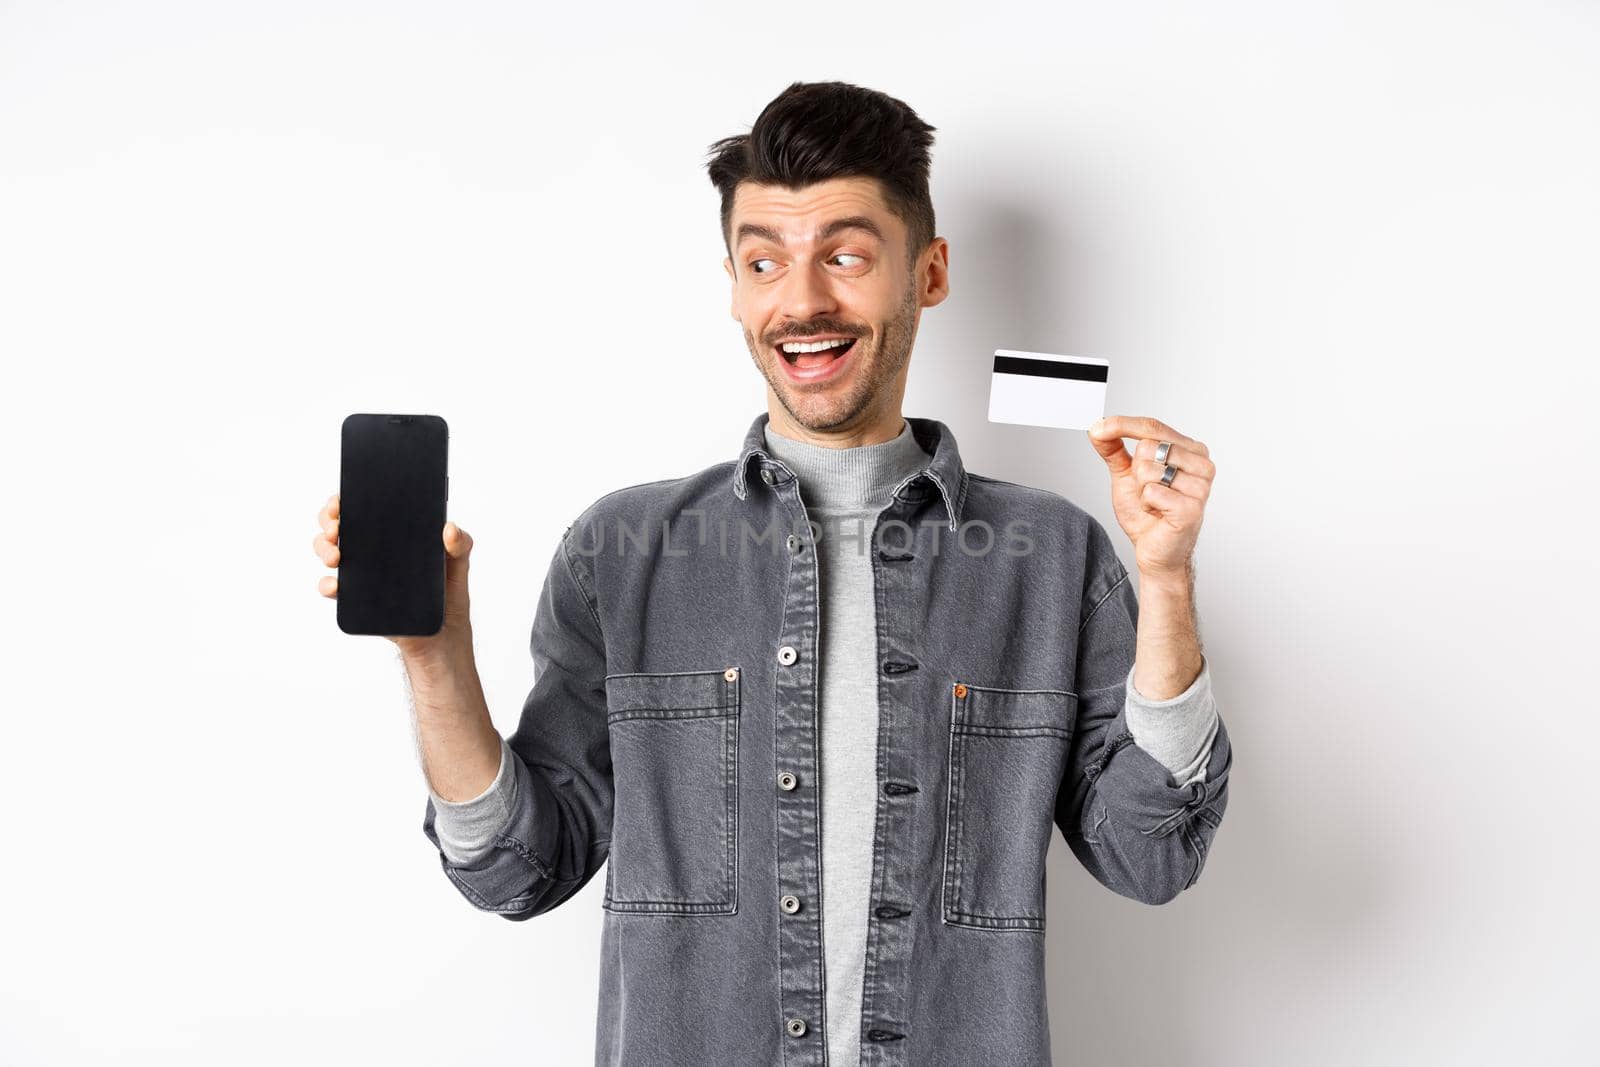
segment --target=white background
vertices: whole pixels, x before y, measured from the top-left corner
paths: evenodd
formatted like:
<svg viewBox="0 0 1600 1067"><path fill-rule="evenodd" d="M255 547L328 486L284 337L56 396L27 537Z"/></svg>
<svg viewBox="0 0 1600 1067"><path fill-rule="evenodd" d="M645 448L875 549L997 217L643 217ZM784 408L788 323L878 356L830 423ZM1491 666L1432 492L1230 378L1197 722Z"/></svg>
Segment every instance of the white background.
<svg viewBox="0 0 1600 1067"><path fill-rule="evenodd" d="M1593 3L1009 4L644 6L588 12L533 4L0 2L0 352L4 355L7 599L0 777L8 801L0 905L0 1059L9 1064L590 1063L602 884L526 925L475 912L447 881L421 827L425 796L393 646L339 632L310 546L318 508L337 487L339 421L351 411L439 412L452 425L452 516L471 532L477 653L498 727L510 732L532 677L526 642L543 571L561 529L601 492L730 460L766 394L732 318L705 146L748 125L789 81L839 78L891 92L938 127L933 184L939 232L951 242L952 295L921 322L905 411L949 423L972 470L1061 491L1114 526L1103 466L1081 434L986 423L989 363L997 346L1109 358L1111 411L1153 415L1208 443L1220 470L1197 554L1203 638L1237 753L1230 808L1200 884L1163 909L1122 900L1092 881L1057 837L1049 866L1050 1015L1057 1063L1222 1065L1592 1063L1596 887L1595 438L1600 161L1600 13Z"/></svg>

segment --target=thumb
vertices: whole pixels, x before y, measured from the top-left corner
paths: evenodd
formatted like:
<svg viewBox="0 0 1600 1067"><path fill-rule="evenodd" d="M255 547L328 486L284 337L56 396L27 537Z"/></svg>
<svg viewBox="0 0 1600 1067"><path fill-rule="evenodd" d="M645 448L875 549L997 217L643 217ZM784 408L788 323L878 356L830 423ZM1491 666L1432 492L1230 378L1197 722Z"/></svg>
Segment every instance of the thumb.
<svg viewBox="0 0 1600 1067"><path fill-rule="evenodd" d="M468 585L469 556L473 542L471 537L453 522L446 522L443 535L446 553L445 579L446 591L446 619L458 618L465 620L470 611Z"/></svg>
<svg viewBox="0 0 1600 1067"><path fill-rule="evenodd" d="M1106 419L1102 417L1094 422L1087 431L1090 442L1105 462L1113 475L1122 474L1132 467L1132 457L1124 445L1122 437L1111 430Z"/></svg>
<svg viewBox="0 0 1600 1067"><path fill-rule="evenodd" d="M454 564L458 563L465 564L473 546L473 540L469 534L452 521L446 524L444 530L444 544L449 563Z"/></svg>

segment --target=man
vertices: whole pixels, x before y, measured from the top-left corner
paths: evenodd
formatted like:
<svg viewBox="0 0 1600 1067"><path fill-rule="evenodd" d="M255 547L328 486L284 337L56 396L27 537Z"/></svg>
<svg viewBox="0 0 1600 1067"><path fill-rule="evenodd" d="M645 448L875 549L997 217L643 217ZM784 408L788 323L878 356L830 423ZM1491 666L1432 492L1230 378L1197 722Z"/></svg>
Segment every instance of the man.
<svg viewBox="0 0 1600 1067"><path fill-rule="evenodd" d="M628 486L600 497L568 528L554 554L532 625L533 686L509 740L494 731L474 666L466 586L471 537L447 524L448 622L435 638L397 638L412 690L429 795L422 825L451 881L475 907L520 921L552 911L606 866L597 1064L1042 1064L1050 1061L1044 980L1044 858L1055 826L1093 877L1120 895L1162 904L1196 881L1226 806L1231 753L1195 631L1191 560L1214 470L1205 445L1151 418L1110 417L1088 436L1109 469L1116 518L1133 543L1143 607L1104 527L1063 496L967 471L945 422L900 414L920 311L948 295L948 242L936 236L927 180L932 128L894 97L833 82L790 85L744 134L716 142L708 169L720 193L733 316L769 389L735 459L687 476ZM337 498L324 508L316 549L336 566Z"/></svg>

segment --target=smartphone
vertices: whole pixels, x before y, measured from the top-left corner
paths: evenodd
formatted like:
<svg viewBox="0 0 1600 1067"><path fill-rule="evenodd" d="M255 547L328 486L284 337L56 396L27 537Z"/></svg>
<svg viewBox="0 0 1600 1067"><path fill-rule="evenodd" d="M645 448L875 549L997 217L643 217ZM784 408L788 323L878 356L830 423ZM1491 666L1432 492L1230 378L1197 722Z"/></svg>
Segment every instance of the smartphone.
<svg viewBox="0 0 1600 1067"><path fill-rule="evenodd" d="M448 426L438 415L378 414L350 414L342 423L338 547L337 622L345 633L390 636L431 636L441 629L444 621L446 556L442 545L448 495Z"/></svg>

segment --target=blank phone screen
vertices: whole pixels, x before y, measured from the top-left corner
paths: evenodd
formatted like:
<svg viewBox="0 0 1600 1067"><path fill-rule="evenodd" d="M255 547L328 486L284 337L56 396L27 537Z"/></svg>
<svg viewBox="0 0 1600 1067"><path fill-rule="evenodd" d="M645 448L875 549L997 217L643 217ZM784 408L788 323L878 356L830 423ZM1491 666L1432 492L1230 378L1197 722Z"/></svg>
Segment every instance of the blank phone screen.
<svg viewBox="0 0 1600 1067"><path fill-rule="evenodd" d="M341 436L338 587L336 592L338 624L345 633L396 636L430 636L444 625L445 561L442 530L446 521L448 428L443 418L431 415L353 414L344 420Z"/></svg>

